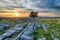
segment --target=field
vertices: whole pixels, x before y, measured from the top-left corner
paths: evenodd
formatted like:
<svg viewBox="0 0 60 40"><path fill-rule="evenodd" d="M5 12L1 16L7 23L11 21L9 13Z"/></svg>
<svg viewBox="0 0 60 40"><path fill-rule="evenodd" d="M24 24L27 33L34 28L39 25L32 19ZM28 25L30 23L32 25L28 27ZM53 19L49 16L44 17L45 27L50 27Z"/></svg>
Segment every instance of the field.
<svg viewBox="0 0 60 40"><path fill-rule="evenodd" d="M24 20L20 21L18 22L20 23L18 23L16 19L2 19L1 21L0 19L0 23L2 23L6 22L7 24L7 22L11 24L10 25L9 27L2 30L0 30L0 35L1 35L7 31L8 29L13 28L16 24L22 24L27 22L29 22L25 20L24 22Z"/></svg>
<svg viewBox="0 0 60 40"><path fill-rule="evenodd" d="M19 20L15 19L12 20L12 19L2 19L2 20L0 20L0 23L6 23L4 25L6 24L7 25L8 23L9 27L5 28L6 29L0 30L0 39L2 34L2 35L8 31L9 31L9 29L13 30L13 29L16 30L16 32L12 31L12 32L14 32L13 34L10 35L7 35L8 37L7 38L3 38L5 40L5 39L8 40L12 38L14 39L14 38L18 38L18 36L19 34L22 34L19 36L23 35L21 40L25 40L23 38L25 34L26 34L26 36L28 35L28 37L30 36L34 36L33 40L60 40L60 18L37 18L36 20L38 21L35 22L35 21L32 21L32 20L30 21L30 19L29 20L25 20L23 19L23 20L21 20L19 19ZM21 23L23 28L22 30L19 31L18 29L16 30L16 29L14 29L15 26L16 28L20 28ZM26 27L27 23L28 25L31 25ZM34 27L37 27L35 30ZM1 24L0 24L0 28L1 28ZM28 40L28 38L25 39ZM12 27L13 29L11 29ZM28 33L30 31L30 33ZM30 22L32 22L30 23ZM3 25L2 26L3 27ZM34 30L32 31L32 30ZM24 34L24 33L26 33ZM39 24L38 24L39 23ZM40 26L39 25L40 25ZM18 26L19 26L19 27ZM38 27L39 26L39 27ZM30 38L31 39L31 38ZM2 39L1 40L2 40Z"/></svg>
<svg viewBox="0 0 60 40"><path fill-rule="evenodd" d="M40 23L41 27L35 30L34 35L35 35L35 39L33 40L37 40L38 38L42 39L43 37L43 40L45 39L48 40L58 40L59 39L60 40L60 18L39 18L38 21ZM45 24L45 26L44 28L42 24Z"/></svg>

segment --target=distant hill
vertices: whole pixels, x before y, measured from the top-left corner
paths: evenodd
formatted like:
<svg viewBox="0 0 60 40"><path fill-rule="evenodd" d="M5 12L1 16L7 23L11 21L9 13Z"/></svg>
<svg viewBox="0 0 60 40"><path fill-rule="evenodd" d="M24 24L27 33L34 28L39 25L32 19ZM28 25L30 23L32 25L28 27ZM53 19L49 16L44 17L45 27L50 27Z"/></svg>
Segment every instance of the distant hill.
<svg viewBox="0 0 60 40"><path fill-rule="evenodd" d="M60 17L52 17L48 16L50 17L46 16L37 16L40 18L60 18Z"/></svg>

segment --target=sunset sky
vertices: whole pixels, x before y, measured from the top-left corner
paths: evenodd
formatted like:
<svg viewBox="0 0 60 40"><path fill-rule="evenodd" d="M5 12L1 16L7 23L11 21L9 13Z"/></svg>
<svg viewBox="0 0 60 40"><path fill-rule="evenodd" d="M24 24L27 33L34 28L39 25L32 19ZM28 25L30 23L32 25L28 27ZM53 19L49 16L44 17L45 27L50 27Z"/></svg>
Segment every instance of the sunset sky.
<svg viewBox="0 0 60 40"><path fill-rule="evenodd" d="M25 12L21 13L18 12L14 13L0 13L0 17L29 17L30 13L23 13ZM60 15L56 14L58 13L50 12L39 12L38 15L39 16L51 17L60 17Z"/></svg>
<svg viewBox="0 0 60 40"><path fill-rule="evenodd" d="M52 11L54 13L39 13L41 17L42 16L60 16L60 0L0 0L0 9L9 9L20 8L18 9L22 8L34 10L41 11ZM0 14L1 17L3 15L1 14ZM11 17L13 15L12 13ZM23 15L24 15L24 14L23 13ZM27 15L28 15L28 14L27 13ZM21 16L21 15L20 14L20 16Z"/></svg>

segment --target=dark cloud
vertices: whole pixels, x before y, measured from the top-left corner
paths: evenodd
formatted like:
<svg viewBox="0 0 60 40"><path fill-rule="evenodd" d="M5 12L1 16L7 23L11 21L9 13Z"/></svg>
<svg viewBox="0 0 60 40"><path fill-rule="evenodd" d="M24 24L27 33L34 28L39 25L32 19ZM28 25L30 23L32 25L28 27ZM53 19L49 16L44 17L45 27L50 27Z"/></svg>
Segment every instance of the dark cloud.
<svg viewBox="0 0 60 40"><path fill-rule="evenodd" d="M33 9L45 9L43 10L51 9L55 9L53 10L58 9L60 10L60 0L21 0L22 6L26 8Z"/></svg>
<svg viewBox="0 0 60 40"><path fill-rule="evenodd" d="M0 0L0 5L1 3L0 7L19 7L29 9L40 9L38 10L45 9L43 10L51 9L55 9L53 10L58 9L60 10L60 0Z"/></svg>

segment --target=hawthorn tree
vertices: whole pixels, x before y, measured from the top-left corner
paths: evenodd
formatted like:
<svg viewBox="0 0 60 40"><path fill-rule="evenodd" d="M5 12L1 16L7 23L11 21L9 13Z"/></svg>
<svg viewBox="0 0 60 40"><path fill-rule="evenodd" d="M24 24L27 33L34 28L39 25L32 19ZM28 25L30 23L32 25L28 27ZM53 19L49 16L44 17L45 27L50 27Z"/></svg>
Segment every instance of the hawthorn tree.
<svg viewBox="0 0 60 40"><path fill-rule="evenodd" d="M33 12L33 11L30 13L30 17L34 19L35 21L35 19L38 15L37 16L38 12Z"/></svg>

